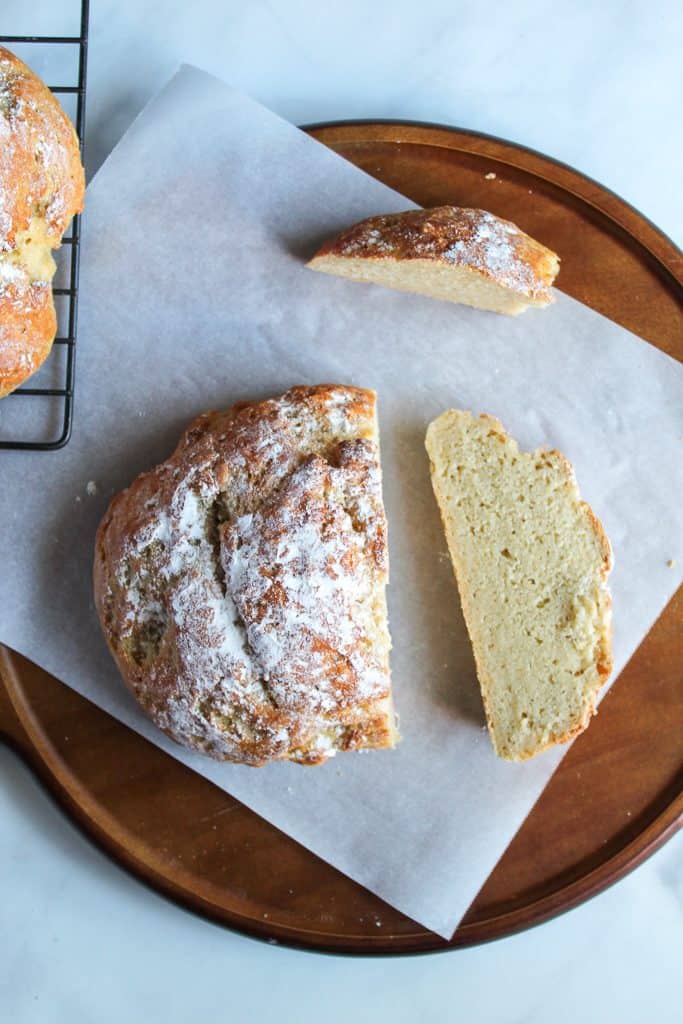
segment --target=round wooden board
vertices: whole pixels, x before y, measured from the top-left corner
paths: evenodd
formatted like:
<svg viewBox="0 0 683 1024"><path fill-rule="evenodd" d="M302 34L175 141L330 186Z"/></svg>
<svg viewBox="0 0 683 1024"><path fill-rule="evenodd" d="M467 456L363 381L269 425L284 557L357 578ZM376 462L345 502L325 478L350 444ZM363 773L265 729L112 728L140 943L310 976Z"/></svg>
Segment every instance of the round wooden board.
<svg viewBox="0 0 683 1024"><path fill-rule="evenodd" d="M683 602L679 591L604 701L597 719L572 748L479 895L450 943L443 941L359 887L222 792L17 655L0 648L0 733L21 753L68 812L117 862L181 905L225 925L260 938L321 951L360 954L418 953L456 948L511 934L575 905L624 875L674 832L683 814L682 736L683 732ZM443 127L398 123L343 123L307 129L319 140L421 205L455 204L485 208L514 221L563 256L560 288L676 357L683 356L683 316L678 251L671 242L631 207L597 184L548 158L499 140Z"/></svg>

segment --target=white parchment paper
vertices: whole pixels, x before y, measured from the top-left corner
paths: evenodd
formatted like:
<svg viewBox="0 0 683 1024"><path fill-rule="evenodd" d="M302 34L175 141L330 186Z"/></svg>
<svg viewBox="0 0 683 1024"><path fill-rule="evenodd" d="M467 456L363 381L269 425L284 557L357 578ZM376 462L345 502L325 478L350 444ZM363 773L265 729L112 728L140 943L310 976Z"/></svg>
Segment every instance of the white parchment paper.
<svg viewBox="0 0 683 1024"><path fill-rule="evenodd" d="M252 101L197 69L183 68L134 124L89 187L83 254L77 401L74 438L56 455L1 453L0 637L393 905L444 937L449 936L544 787L563 753L555 750L521 766L496 760L487 737L473 662L431 487L423 440L428 421L452 404L497 415L525 448L544 443L559 447L574 463L583 494L602 519L616 551L613 577L616 672L621 669L677 587L681 562L683 374L680 366L638 338L558 292L556 306L511 319L311 273L303 263L323 239L360 218L413 205ZM144 718L120 682L96 623L91 596L91 560L95 528L111 496L172 450L184 425L200 411L282 391L296 383L349 382L378 390L386 501L390 528L392 667L403 741L397 751L344 755L315 770L282 763L257 770L211 762L171 744Z"/></svg>

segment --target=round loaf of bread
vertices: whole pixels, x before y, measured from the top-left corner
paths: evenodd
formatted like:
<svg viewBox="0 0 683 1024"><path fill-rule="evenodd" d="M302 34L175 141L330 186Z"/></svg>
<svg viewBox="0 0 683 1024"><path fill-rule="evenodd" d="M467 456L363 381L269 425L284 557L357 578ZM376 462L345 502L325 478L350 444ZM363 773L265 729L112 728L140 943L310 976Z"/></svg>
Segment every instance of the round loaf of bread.
<svg viewBox="0 0 683 1024"><path fill-rule="evenodd" d="M189 427L169 460L142 476L113 500L98 530L94 571L95 601L104 633L124 680L149 716L171 739L216 758L256 765L281 758L316 765L340 750L392 746L396 737L388 665L389 641L385 596L387 576L386 522L382 500L374 393L348 386L296 387L277 399L238 405L226 412L204 414Z"/></svg>
<svg viewBox="0 0 683 1024"><path fill-rule="evenodd" d="M56 267L50 251L57 247L73 215L82 209L85 185L77 138L71 123L52 93L26 65L6 49L0 47L0 398L11 392L39 368L49 353L58 327L50 285Z"/></svg>

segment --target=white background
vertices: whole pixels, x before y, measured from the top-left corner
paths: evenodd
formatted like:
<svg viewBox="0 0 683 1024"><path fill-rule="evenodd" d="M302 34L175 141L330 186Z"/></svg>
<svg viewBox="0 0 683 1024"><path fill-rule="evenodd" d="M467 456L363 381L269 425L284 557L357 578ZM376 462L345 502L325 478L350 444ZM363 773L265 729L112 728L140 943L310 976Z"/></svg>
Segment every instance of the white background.
<svg viewBox="0 0 683 1024"><path fill-rule="evenodd" d="M0 748L0 1014L11 1022L149 1021L182 1022L211 1018L247 1021L308 1022L457 1020L531 1023L591 1020L666 1024L680 1019L680 952L683 941L683 840L679 837L627 879L588 904L533 931L481 948L425 959L364 961L316 956L267 947L216 928L173 907L126 876L86 842L51 804L13 754ZM91 25L88 168L92 173L148 99L184 59L206 67L297 123L349 117L400 117L451 123L511 138L566 161L620 193L680 243L682 234L680 101L682 93L683 10L679 2L513 2L370 2L182 0L94 0ZM64 11L76 0L5 0L0 8L0 33L64 31Z"/></svg>

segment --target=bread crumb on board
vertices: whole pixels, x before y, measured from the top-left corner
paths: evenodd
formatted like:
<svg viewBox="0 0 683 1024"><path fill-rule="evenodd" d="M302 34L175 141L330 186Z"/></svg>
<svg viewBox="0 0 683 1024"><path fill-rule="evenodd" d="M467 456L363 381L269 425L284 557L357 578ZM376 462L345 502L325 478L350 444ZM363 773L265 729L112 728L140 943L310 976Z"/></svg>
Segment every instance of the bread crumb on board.
<svg viewBox="0 0 683 1024"><path fill-rule="evenodd" d="M89 496L93 496L97 494L98 490L96 482L91 480L86 483L86 492Z"/></svg>
<svg viewBox="0 0 683 1024"><path fill-rule="evenodd" d="M488 180L492 180L496 179L497 176L495 172L490 172L485 175L485 179Z"/></svg>

